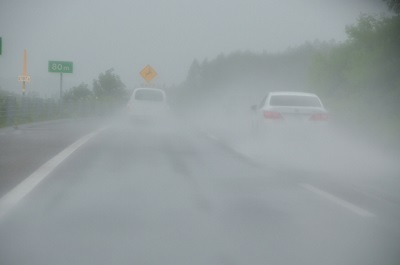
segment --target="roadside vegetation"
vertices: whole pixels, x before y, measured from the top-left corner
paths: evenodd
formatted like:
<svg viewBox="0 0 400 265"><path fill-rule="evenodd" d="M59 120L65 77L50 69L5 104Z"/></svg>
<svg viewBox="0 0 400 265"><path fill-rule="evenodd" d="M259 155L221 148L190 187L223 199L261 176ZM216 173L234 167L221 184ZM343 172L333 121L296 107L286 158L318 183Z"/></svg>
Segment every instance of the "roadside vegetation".
<svg viewBox="0 0 400 265"><path fill-rule="evenodd" d="M355 25L346 26L347 41L340 43L334 41L322 42L318 41L308 42L298 47L288 49L279 54L244 52L237 52L226 55L222 54L213 60L193 61L185 82L173 89L173 99L178 106L185 110L203 106L213 109L223 108L225 112L231 112L233 108L240 108L239 112L248 111L250 105L256 104L270 91L305 91L317 93L330 111L335 122L353 130L357 133L385 145L400 148L400 0L385 0L393 14L389 17L362 14Z"/></svg>
<svg viewBox="0 0 400 265"><path fill-rule="evenodd" d="M83 83L68 90L63 94L62 100L52 98L44 99L35 94L29 93L24 96L19 94L6 91L0 91L0 127L11 126L17 126L20 124L66 118L72 118L110 115L119 109L126 101L128 97L128 92L120 78L112 68L102 73L100 73L98 79L93 80L92 88L87 84Z"/></svg>
<svg viewBox="0 0 400 265"><path fill-rule="evenodd" d="M310 84L315 91L325 98L333 113L336 113L338 119L348 126L354 125L355 120L358 129L388 145L395 145L400 148L400 33L400 1L387 1L390 8L397 13L391 17L377 17L365 14L360 16L356 25L351 25L346 28L348 40L327 50L318 52L310 68Z"/></svg>
<svg viewBox="0 0 400 265"><path fill-rule="evenodd" d="M179 110L187 111L205 106L210 109L216 109L225 113L249 111L251 105L258 103L268 91L286 90L315 92L320 96L336 122L353 129L389 145L400 147L400 40L400 0L384 0L392 12L391 17L375 16L364 14L359 17L357 24L346 26L347 40L340 43L333 41L318 41L308 42L298 47L291 47L280 53L240 51L229 54L221 54L214 59L194 60L183 83L178 86L167 88L171 104ZM34 95L21 96L14 93L0 91L0 126L10 126L16 123L21 123L52 119L98 115L107 115L123 105L128 100L129 91L112 68L98 75L91 85L82 83L65 92L61 101L54 99L42 99Z"/></svg>

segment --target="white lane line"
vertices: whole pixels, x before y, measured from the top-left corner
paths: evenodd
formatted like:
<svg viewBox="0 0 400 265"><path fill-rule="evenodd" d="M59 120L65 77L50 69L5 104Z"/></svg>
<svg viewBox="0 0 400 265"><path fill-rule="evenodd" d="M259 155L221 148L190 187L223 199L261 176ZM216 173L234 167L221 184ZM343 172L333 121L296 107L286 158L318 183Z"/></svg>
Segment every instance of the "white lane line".
<svg viewBox="0 0 400 265"><path fill-rule="evenodd" d="M75 151L104 129L106 129L102 128L83 137L69 146L51 159L44 164L19 184L6 194L0 199L0 219L2 219L6 213L14 207L28 194L43 180L59 165Z"/></svg>
<svg viewBox="0 0 400 265"><path fill-rule="evenodd" d="M321 196L322 197L329 200L334 203L343 207L358 215L365 217L375 217L375 214L372 213L355 205L335 196L327 192L309 184L302 184L301 186L306 189Z"/></svg>

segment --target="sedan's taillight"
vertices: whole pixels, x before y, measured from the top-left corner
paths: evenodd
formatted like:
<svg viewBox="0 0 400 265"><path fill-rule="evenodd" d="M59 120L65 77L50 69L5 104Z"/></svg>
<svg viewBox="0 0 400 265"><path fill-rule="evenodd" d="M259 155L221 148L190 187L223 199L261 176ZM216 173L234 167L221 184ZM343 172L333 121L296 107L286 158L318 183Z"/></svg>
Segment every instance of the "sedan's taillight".
<svg viewBox="0 0 400 265"><path fill-rule="evenodd" d="M264 118L267 119L275 120L279 120L283 119L282 115L278 112L268 111L264 111L263 114Z"/></svg>
<svg viewBox="0 0 400 265"><path fill-rule="evenodd" d="M313 114L310 118L311 121L327 121L329 118L328 114L324 113L317 113Z"/></svg>

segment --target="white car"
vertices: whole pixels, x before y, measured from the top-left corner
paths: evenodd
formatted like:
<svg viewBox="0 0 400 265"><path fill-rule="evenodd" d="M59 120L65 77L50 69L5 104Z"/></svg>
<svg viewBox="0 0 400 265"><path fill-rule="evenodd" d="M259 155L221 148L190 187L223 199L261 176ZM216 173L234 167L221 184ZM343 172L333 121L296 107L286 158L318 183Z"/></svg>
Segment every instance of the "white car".
<svg viewBox="0 0 400 265"><path fill-rule="evenodd" d="M151 121L164 119L168 115L169 109L165 92L163 90L155 88L136 88L133 92L131 97L127 105L128 113L131 120L136 121Z"/></svg>
<svg viewBox="0 0 400 265"><path fill-rule="evenodd" d="M270 92L262 101L259 105L253 105L252 108L255 113L254 127L258 129L274 130L282 128L285 130L293 128L308 127L312 127L317 124L326 124L329 118L328 112L324 107L320 99L317 95L311 93L291 92Z"/></svg>

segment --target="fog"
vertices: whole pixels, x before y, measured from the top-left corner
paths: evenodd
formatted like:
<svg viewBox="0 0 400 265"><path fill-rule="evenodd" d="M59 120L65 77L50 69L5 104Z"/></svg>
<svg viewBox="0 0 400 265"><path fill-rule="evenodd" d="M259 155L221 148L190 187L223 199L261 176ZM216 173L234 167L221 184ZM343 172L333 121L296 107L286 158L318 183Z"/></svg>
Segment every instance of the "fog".
<svg viewBox="0 0 400 265"><path fill-rule="evenodd" d="M159 122L134 122L123 112L101 123L102 131L56 169L50 178L45 181L8 215L0 217L0 261L4 264L107 264L111 263L126 264L242 264L246 262L253 264L321 264L347 263L352 264L397 264L399 237L393 228L397 228L398 182L399 165L392 156L332 126L317 131L311 130L306 135L300 130L292 130L283 134L258 134L253 131L247 115L243 115L238 119L209 110L196 115L173 114ZM309 191L309 183L329 192L353 201L372 212L373 217L361 215ZM44 134L43 125L27 125L20 128L19 137L29 137L33 140ZM70 131L92 126L84 120L76 125L76 121L69 121L67 130L63 124L51 125L51 132Z"/></svg>
<svg viewBox="0 0 400 265"><path fill-rule="evenodd" d="M336 118L334 112L330 113L330 121L325 124L317 125L279 125L271 131L260 131L254 128L254 119L257 114L250 108L254 104L258 104L265 95L259 96L257 92L247 91L243 94L239 93L230 97L223 93L227 97L213 95L214 99L208 100L206 104L197 107L193 105L178 114L184 118L185 123L189 124L198 130L216 137L223 143L229 146L232 151L263 164L274 170L284 170L315 175L332 180L338 180L349 183L354 180L358 185L366 179L373 178L376 182L387 181L392 182L394 191L398 189L400 184L398 177L400 173L400 154L398 148L398 138L381 139L364 131L360 124L356 120L349 126ZM381 131L386 131L382 126ZM371 124L374 127L380 126Z"/></svg>
<svg viewBox="0 0 400 265"><path fill-rule="evenodd" d="M21 84L17 83L17 78L22 72L24 48L28 53L28 73L32 80L27 90L38 92L43 97L57 97L59 86L59 75L48 72L48 60L70 61L74 62L74 73L64 75L64 88L68 89L83 82L91 84L92 80L107 69L114 68L128 87L136 87L143 83L139 73L147 64L153 65L159 76L153 82L157 84L170 86L184 81L189 67L194 59L202 60L215 58L218 54L238 51L277 52L315 40L328 41L333 39L339 42L345 40L344 26L354 23L360 13L376 14L387 13L387 9L383 1L363 0L341 1L298 1L294 0L282 2L272 1L179 1L85 1L60 1L40 0L35 2L18 0L2 0L0 4L0 31L3 42L3 50L0 60L0 89L21 93Z"/></svg>
<svg viewBox="0 0 400 265"><path fill-rule="evenodd" d="M0 62L0 264L41 264L327 264L398 265L400 260L400 164L398 71L396 47L386 54L378 47L371 52L350 33L349 25L358 25L363 13L396 18L381 0L238 1L121 1L0 1L0 36L3 42ZM59 98L59 74L48 72L48 60L73 61L73 74L63 74L64 97ZM317 105L272 105L271 91L281 96L310 97L319 101ZM23 49L28 50L28 72L32 80L27 86L27 94L23 96L16 76L21 75ZM156 78L146 82L139 72L148 64L157 72Z"/></svg>

